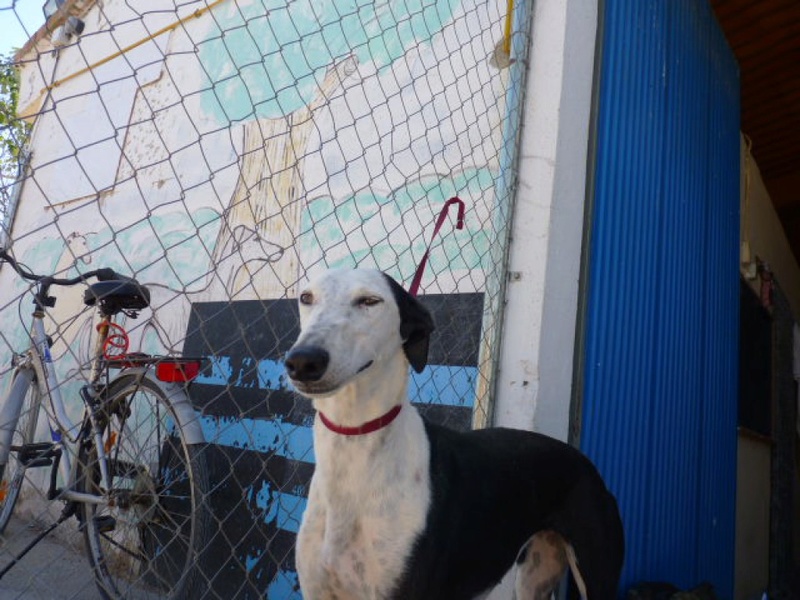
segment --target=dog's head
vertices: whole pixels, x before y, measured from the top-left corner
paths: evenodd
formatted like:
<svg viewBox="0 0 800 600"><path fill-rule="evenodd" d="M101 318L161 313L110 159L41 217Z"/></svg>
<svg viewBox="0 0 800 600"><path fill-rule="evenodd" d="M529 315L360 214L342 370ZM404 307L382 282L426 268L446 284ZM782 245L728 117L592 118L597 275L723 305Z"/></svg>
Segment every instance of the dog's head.
<svg viewBox="0 0 800 600"><path fill-rule="evenodd" d="M299 297L301 333L297 341L287 354L285 361L287 372L297 390L308 396L324 396L332 394L363 373L404 355L413 368L419 373L426 366L430 334L435 326L427 309L389 276L376 270L356 269L351 270L330 270L302 290Z"/></svg>

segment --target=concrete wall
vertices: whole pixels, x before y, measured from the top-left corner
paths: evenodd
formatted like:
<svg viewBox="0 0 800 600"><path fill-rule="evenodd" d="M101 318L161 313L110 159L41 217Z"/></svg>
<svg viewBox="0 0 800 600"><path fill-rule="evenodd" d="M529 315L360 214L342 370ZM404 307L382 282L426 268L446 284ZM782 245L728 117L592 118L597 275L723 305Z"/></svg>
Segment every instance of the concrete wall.
<svg viewBox="0 0 800 600"><path fill-rule="evenodd" d="M770 496L770 440L746 434L739 435L737 476L738 481L736 501L737 505L736 528L737 526L735 600L759 600L769 584L769 518Z"/></svg>
<svg viewBox="0 0 800 600"><path fill-rule="evenodd" d="M796 320L800 315L800 269L792 252L786 235L761 177L758 166L753 157L748 158L747 144L743 138L742 143L741 181L741 195L742 242L749 242L750 261L758 259L768 263L788 299ZM758 279L746 278L757 294L760 286ZM742 265L744 273L748 265Z"/></svg>
<svg viewBox="0 0 800 600"><path fill-rule="evenodd" d="M520 161L520 181L514 214L509 268L510 272L495 413L495 424L540 431L562 440L567 440L572 382L584 205L586 194L587 159L597 27L597 3L593 0L535 1L530 65Z"/></svg>

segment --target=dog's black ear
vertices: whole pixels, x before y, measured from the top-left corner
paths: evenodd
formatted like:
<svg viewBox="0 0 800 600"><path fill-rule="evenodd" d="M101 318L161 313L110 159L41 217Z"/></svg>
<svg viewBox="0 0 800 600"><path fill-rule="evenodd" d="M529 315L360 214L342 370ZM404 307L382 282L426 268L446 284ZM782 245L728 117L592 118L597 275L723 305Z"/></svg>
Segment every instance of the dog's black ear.
<svg viewBox="0 0 800 600"><path fill-rule="evenodd" d="M403 342L404 352L413 369L418 373L422 371L427 363L430 335L435 327L431 314L421 303L392 278L387 275L383 274L389 284L395 299L400 315L400 335Z"/></svg>

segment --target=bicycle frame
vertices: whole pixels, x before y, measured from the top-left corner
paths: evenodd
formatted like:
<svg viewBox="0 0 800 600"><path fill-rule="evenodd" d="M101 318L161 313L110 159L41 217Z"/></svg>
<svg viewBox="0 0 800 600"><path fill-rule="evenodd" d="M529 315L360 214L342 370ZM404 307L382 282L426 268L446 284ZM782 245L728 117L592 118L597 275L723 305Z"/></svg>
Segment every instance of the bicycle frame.
<svg viewBox="0 0 800 600"><path fill-rule="evenodd" d="M210 490L201 424L187 394L187 384L199 374L204 359L128 353L129 335L113 318L120 313L136 319L139 310L150 306L150 291L134 279L104 268L65 278L37 275L18 263L10 253L0 247L0 262L8 262L23 279L36 282L28 350L13 354L11 384L0 405L0 531L8 525L25 481L43 493L43 500L64 502L61 515L0 569L0 579L49 533L72 516L77 518L86 543L87 556L102 597L124 597L130 589L155 586L170 597L197 597L203 593L204 551L209 541L211 512L204 500ZM44 324L47 307L54 307L57 299L47 294L51 285L70 286L96 279L84 292L84 304L95 307L96 336L88 365L90 372L79 392L84 411L78 423L73 422L67 411ZM48 467L49 483L36 477L27 479L28 469ZM36 434L46 414L51 440ZM131 569L117 567L130 563Z"/></svg>
<svg viewBox="0 0 800 600"><path fill-rule="evenodd" d="M67 414L50 350L50 344L44 328L44 311L37 297L34 301L36 307L30 332L31 346L26 353L14 356L14 381L22 377L26 385L12 385L0 409L0 468L7 464L14 432L30 385L39 385L39 401L47 417L51 441L62 450L58 466L60 475L67 485L62 494L63 499L102 503L102 498L85 494L78 494L68 487L75 479L72 445L78 443L81 428L90 417L90 410L85 406L80 426L74 423ZM90 386L94 387L102 373L102 345L105 340L101 330L92 360ZM105 471L105 461L101 461L101 471ZM104 480L108 482L107 473L103 473Z"/></svg>
<svg viewBox="0 0 800 600"><path fill-rule="evenodd" d="M22 387L12 386L0 412L0 428L2 432L0 439L0 465L6 465L10 449L11 441L29 385L33 385L34 376L40 386L45 385L48 389L40 389L40 398L49 395L52 399L51 409L58 412L51 421L51 436L54 442L59 442L61 434L65 433L70 437L70 430L76 428L66 414L57 381L42 320L43 316L35 313L30 335L32 343L28 352L14 357L14 380L20 377L27 379L28 385ZM58 430L52 430L53 419L58 423Z"/></svg>
<svg viewBox="0 0 800 600"><path fill-rule="evenodd" d="M98 385L108 366L104 353L104 345L109 333L109 319L98 309L98 335L93 353L89 380L81 394L86 402L80 424L75 424L67 414L50 350L50 344L44 328L44 311L37 297L30 336L32 342L28 351L15 357L14 382L0 408L0 474L8 461L13 435L30 385L39 385L39 401L47 417L52 442L62 450L58 468L65 485L57 496L63 500L106 505L110 500L103 496L77 492L71 487L75 480L77 466L73 460L74 446L86 434L92 435L97 449L101 476L106 488L110 488L110 478L100 430L95 421L89 402L98 391ZM204 442L203 432L190 401L180 386L157 382L169 396L176 420L176 426L181 429L188 444L199 444ZM123 369L123 373L141 378L152 377L147 358L138 363L135 359L128 359L129 364ZM89 432L82 433L85 427Z"/></svg>

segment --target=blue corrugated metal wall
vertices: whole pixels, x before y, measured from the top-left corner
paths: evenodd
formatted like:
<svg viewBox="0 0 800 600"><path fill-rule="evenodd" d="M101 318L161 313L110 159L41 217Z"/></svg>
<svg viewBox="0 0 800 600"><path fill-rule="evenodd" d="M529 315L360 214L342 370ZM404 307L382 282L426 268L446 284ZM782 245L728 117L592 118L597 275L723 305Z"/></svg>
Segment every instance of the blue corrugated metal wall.
<svg viewBox="0 0 800 600"><path fill-rule="evenodd" d="M589 265L582 395L581 448L594 459L619 501L626 529L627 550L623 586L647 580L667 580L685 588L704 580L713 582L721 599L733 596L737 384L739 188L739 70L706 0L605 0L597 140L597 153Z"/></svg>

